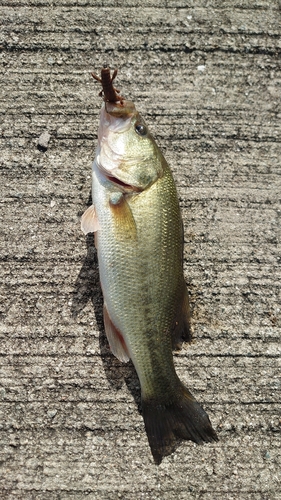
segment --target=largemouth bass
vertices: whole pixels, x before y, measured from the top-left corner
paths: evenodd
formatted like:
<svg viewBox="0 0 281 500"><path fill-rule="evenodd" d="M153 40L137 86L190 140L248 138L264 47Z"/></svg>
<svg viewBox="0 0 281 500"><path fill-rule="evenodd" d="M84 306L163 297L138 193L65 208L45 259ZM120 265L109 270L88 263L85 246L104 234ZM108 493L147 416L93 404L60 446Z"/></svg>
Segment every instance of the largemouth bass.
<svg viewBox="0 0 281 500"><path fill-rule="evenodd" d="M217 436L205 412L177 376L174 366L172 351L181 341L190 337L188 296L183 273L183 228L176 189L170 168L133 103L122 98L117 102L106 101L102 106L98 136L98 145L93 166L92 198L93 204L83 215L81 224L83 233L94 232L98 256L100 279L104 300L104 326L112 352L119 360L126 362L131 359L137 372L141 387L142 411L149 443L156 463L161 463L162 457L172 452L177 437L200 443L217 440Z"/></svg>

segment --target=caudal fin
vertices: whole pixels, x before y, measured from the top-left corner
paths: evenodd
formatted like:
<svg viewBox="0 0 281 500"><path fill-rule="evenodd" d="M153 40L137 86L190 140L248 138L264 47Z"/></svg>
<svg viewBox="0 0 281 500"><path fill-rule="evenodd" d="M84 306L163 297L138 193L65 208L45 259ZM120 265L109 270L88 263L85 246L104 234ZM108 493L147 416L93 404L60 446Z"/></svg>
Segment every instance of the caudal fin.
<svg viewBox="0 0 281 500"><path fill-rule="evenodd" d="M181 383L181 390L171 400L164 402L154 399L148 399L142 398L142 407L145 426L149 443L155 462L159 464L164 456L168 455L174 450L177 438L191 440L198 444L206 442L218 441L218 437L211 424L208 416L188 390Z"/></svg>

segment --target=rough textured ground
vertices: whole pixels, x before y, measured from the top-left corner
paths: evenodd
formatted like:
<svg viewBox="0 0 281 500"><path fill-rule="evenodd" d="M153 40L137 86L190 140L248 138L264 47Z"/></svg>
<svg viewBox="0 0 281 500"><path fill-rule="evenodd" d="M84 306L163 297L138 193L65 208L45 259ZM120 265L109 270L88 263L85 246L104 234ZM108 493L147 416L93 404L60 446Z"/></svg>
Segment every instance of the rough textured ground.
<svg viewBox="0 0 281 500"><path fill-rule="evenodd" d="M57 0L3 0L1 10L1 224L1 254L0 433L0 497L4 500L165 499L276 500L280 498L280 222L281 218L280 39L281 3L276 1L225 0L117 1ZM95 151L99 107L98 88L89 75L90 70L98 70L105 61L120 68L118 84L124 94L136 102L174 171L185 225L185 274L191 298L195 342L174 356L178 372L207 410L220 438L219 443L199 447L186 441L158 467L152 461L139 408L140 399L138 380L131 365L121 365L109 352L103 331L96 257L91 237L86 240L80 230L79 220L89 201L91 164ZM51 136L46 153L37 149L38 137L46 130Z"/></svg>

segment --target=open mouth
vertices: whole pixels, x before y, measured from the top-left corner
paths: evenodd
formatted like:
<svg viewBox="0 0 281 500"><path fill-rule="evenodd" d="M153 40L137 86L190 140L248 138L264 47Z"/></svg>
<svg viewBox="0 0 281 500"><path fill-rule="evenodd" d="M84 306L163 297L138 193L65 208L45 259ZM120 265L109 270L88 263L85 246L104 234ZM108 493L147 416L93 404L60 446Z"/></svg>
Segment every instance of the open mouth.
<svg viewBox="0 0 281 500"><path fill-rule="evenodd" d="M111 176L107 174L105 174L105 177L111 182L115 184L125 191L126 192L141 192L141 189L135 186L130 185L113 176Z"/></svg>

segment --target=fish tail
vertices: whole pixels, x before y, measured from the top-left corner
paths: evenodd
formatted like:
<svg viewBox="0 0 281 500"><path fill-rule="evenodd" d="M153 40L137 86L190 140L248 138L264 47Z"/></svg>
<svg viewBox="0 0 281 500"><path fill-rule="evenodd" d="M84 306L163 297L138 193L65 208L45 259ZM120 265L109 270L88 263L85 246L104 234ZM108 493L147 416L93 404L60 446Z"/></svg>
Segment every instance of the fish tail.
<svg viewBox="0 0 281 500"><path fill-rule="evenodd" d="M167 401L157 400L157 398L142 398L142 408L144 421L147 435L152 454L156 463L160 464L163 457L174 451L177 439L180 438L193 441L198 444L202 444L206 442L218 441L218 437L212 426L208 416L186 387L180 381L181 389L177 395Z"/></svg>

